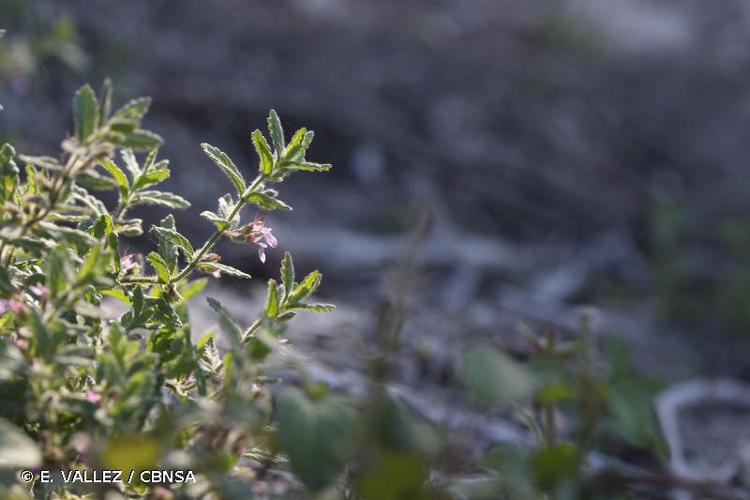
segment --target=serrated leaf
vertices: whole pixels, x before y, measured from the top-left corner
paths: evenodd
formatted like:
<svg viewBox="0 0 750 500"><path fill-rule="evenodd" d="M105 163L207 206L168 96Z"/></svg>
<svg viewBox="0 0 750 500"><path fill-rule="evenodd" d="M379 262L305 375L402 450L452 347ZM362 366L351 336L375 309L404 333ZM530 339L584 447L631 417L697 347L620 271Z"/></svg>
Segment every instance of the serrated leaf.
<svg viewBox="0 0 750 500"><path fill-rule="evenodd" d="M151 230L161 239L164 238L169 239L174 245L183 250L183 251L188 259L192 258L194 251L193 247L186 237L175 230L164 227L156 226L152 226Z"/></svg>
<svg viewBox="0 0 750 500"><path fill-rule="evenodd" d="M260 159L260 171L263 175L267 175L272 172L274 163L273 156L269 146L261 131L256 129L251 135L251 139L254 147Z"/></svg>
<svg viewBox="0 0 750 500"><path fill-rule="evenodd" d="M109 131L107 134L107 139L116 144L120 144L126 141L128 135L134 132L138 127L138 122L133 120L121 119L111 119L108 123Z"/></svg>
<svg viewBox="0 0 750 500"><path fill-rule="evenodd" d="M276 281L271 278L268 282L268 286L267 297L265 307L265 312L268 317L273 318L277 317L279 312L279 306L278 287Z"/></svg>
<svg viewBox="0 0 750 500"><path fill-rule="evenodd" d="M246 188L244 179L234 163L226 154L219 149L207 143L203 143L201 146L204 152L225 174L232 182L240 196L243 194Z"/></svg>
<svg viewBox="0 0 750 500"><path fill-rule="evenodd" d="M221 229L230 224L226 221L221 217L215 213L210 211L202 211L200 216L212 223L218 228Z"/></svg>
<svg viewBox="0 0 750 500"><path fill-rule="evenodd" d="M167 265L161 256L157 253L152 251L148 254L147 258L156 272L159 279L162 283L168 283L170 279L170 273Z"/></svg>
<svg viewBox="0 0 750 500"><path fill-rule="evenodd" d="M292 210L292 207L291 207L282 201L260 192L252 192L244 197L246 203L253 203L258 205L262 210L274 210L278 209L287 210Z"/></svg>
<svg viewBox="0 0 750 500"><path fill-rule="evenodd" d="M289 296L288 303L292 305L303 300L312 294L318 287L323 276L317 270L308 274L292 291Z"/></svg>
<svg viewBox="0 0 750 500"><path fill-rule="evenodd" d="M138 152L146 152L161 146L164 142L162 137L152 132L141 129L136 129L128 135L123 143L123 146Z"/></svg>
<svg viewBox="0 0 750 500"><path fill-rule="evenodd" d="M121 234L125 236L131 237L136 236L143 234L142 219L136 218L127 219L117 220L115 223L115 230L117 234Z"/></svg>
<svg viewBox="0 0 750 500"><path fill-rule="evenodd" d="M304 154L305 150L304 145L305 137L307 133L307 128L300 128L295 133L289 143L285 148L282 156L284 160L290 161L294 161Z"/></svg>
<svg viewBox="0 0 750 500"><path fill-rule="evenodd" d="M118 187L112 178L103 176L93 169L85 172L81 172L76 178L76 183L82 187L97 191L111 191Z"/></svg>
<svg viewBox="0 0 750 500"><path fill-rule="evenodd" d="M199 361L201 368L208 373L212 375L218 373L222 365L222 360L213 338L211 336L206 343L202 353L201 359Z"/></svg>
<svg viewBox="0 0 750 500"><path fill-rule="evenodd" d="M99 123L99 105L93 90L89 85L85 85L76 92L74 99L74 116L76 137L81 144L85 144L87 140L94 132L97 128Z"/></svg>
<svg viewBox="0 0 750 500"><path fill-rule="evenodd" d="M127 178L124 172L113 162L107 158L103 158L100 163L105 170L113 177L118 187L121 201L126 199L130 190L130 186Z"/></svg>
<svg viewBox="0 0 750 500"><path fill-rule="evenodd" d="M60 171L64 168L63 167L56 158L45 156L35 156L19 155L19 160L26 163L30 164L42 169L55 172ZM2 161L0 158L0 164Z"/></svg>
<svg viewBox="0 0 750 500"><path fill-rule="evenodd" d="M139 97L141 98L132 99L118 110L115 113L112 118L130 121L140 122L147 112L151 104L151 97Z"/></svg>
<svg viewBox="0 0 750 500"><path fill-rule="evenodd" d="M72 188L72 197L85 205L93 211L97 215L102 215L108 213L106 206L99 199L92 195L85 189L79 186L75 185Z"/></svg>
<svg viewBox="0 0 750 500"><path fill-rule="evenodd" d="M226 194L218 199L218 212L219 216L225 220L229 219L233 211L235 204L234 200L230 194ZM229 221L230 225L230 228L234 228L238 226L240 221L240 214L238 213Z"/></svg>
<svg viewBox="0 0 750 500"><path fill-rule="evenodd" d="M324 164L309 162L305 162L301 163L293 163L286 165L285 163L284 168L290 170L302 171L319 172L323 172L328 171L332 168L332 164Z"/></svg>
<svg viewBox="0 0 750 500"><path fill-rule="evenodd" d="M130 199L130 206L141 205L159 205L174 209L184 209L189 207L190 203L184 198L173 193L151 190L145 190L134 193Z"/></svg>
<svg viewBox="0 0 750 500"><path fill-rule="evenodd" d="M281 154L285 146L284 134L280 119L277 113L274 109L271 109L267 120L269 131L275 151L279 154Z"/></svg>
<svg viewBox="0 0 750 500"><path fill-rule="evenodd" d="M134 189L144 189L160 183L170 177L171 173L169 169L162 168L151 170L137 178L134 184Z"/></svg>
<svg viewBox="0 0 750 500"><path fill-rule="evenodd" d="M291 254L287 250L281 262L281 278L284 291L282 301L285 303L294 285L295 273L293 262Z"/></svg>
<svg viewBox="0 0 750 500"><path fill-rule="evenodd" d="M40 221L37 225L37 229L42 229L47 232L47 234L57 240L63 240L68 241L77 245L86 246L90 246L96 244L97 240L88 233L81 230L69 227L57 225L51 222L45 221Z"/></svg>
<svg viewBox="0 0 750 500"><path fill-rule="evenodd" d="M158 240L158 253L164 260L170 272L174 271L177 265L178 257L178 247L173 242L171 238L159 237ZM160 221L159 227L169 230L176 230L176 226L173 214L169 214Z"/></svg>
<svg viewBox="0 0 750 500"><path fill-rule="evenodd" d="M142 174L142 170L138 163L136 158L132 150L128 149L121 150L121 157L126 168L131 175L131 179L135 179Z"/></svg>
<svg viewBox="0 0 750 500"><path fill-rule="evenodd" d="M219 316L220 321L219 325L223 333L228 336L234 347L238 349L241 345L242 339L242 331L228 310L217 300L211 297L207 297L207 301L209 305Z"/></svg>
<svg viewBox="0 0 750 500"><path fill-rule="evenodd" d="M322 303L318 304L293 304L287 307L287 309L292 310L302 310L314 312L331 312L336 309L335 305L331 304L325 304Z"/></svg>
<svg viewBox="0 0 750 500"><path fill-rule="evenodd" d="M248 274L241 271L240 270L228 265L217 263L211 263L212 266L223 274L234 277L245 279L250 279L251 275Z"/></svg>
<svg viewBox="0 0 750 500"><path fill-rule="evenodd" d="M99 123L105 123L111 113L112 95L113 91L111 78L105 78L102 84L99 95L99 106L100 112Z"/></svg>

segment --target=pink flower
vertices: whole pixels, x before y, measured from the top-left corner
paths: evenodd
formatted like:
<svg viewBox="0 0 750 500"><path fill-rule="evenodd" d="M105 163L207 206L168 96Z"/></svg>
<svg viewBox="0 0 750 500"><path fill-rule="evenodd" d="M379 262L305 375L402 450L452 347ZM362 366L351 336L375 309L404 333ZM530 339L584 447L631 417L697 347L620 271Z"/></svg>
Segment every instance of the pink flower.
<svg viewBox="0 0 750 500"><path fill-rule="evenodd" d="M265 253L265 249L269 247L274 248L278 245L278 240L272 233L272 228L265 226L265 222L262 215L258 215L249 223L238 230L245 238L249 242L258 246L259 260L264 263L266 259Z"/></svg>
<svg viewBox="0 0 750 500"><path fill-rule="evenodd" d="M48 298L48 292L45 286L41 285L33 285L28 289L42 302L46 302Z"/></svg>
<svg viewBox="0 0 750 500"><path fill-rule="evenodd" d="M86 394L86 400L92 403L97 404L102 400L102 395L90 389L87 389L85 394Z"/></svg>
<svg viewBox="0 0 750 500"><path fill-rule="evenodd" d="M23 302L16 298L13 297L9 299L0 299L0 315L2 315L9 311L15 314L19 314L23 312Z"/></svg>
<svg viewBox="0 0 750 500"><path fill-rule="evenodd" d="M125 254L120 260L120 266L122 272L127 272L137 267L139 265L135 259L135 254Z"/></svg>

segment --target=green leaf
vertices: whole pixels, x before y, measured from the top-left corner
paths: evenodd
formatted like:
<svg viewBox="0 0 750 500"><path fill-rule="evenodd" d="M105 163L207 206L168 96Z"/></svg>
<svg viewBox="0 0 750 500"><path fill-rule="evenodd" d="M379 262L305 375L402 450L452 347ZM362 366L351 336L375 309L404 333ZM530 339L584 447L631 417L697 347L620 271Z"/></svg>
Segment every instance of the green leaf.
<svg viewBox="0 0 750 500"><path fill-rule="evenodd" d="M66 270L65 256L62 255L63 249L49 254L47 261L46 285L51 298L56 298L61 292L67 288L68 282L68 278Z"/></svg>
<svg viewBox="0 0 750 500"><path fill-rule="evenodd" d="M0 266L0 289L1 295L8 296L15 292L8 270L4 267Z"/></svg>
<svg viewBox="0 0 750 500"><path fill-rule="evenodd" d="M94 214L99 215L108 214L108 211L105 205L99 199L92 195L85 189L75 184L72 188L72 197L83 204L91 210Z"/></svg>
<svg viewBox="0 0 750 500"><path fill-rule="evenodd" d="M129 237L139 236L143 233L142 224L142 219L134 218L130 219L124 219L116 221L115 228L116 233Z"/></svg>
<svg viewBox="0 0 750 500"><path fill-rule="evenodd" d="M108 235L114 232L114 225L111 216L108 214L101 214L92 225L89 231L96 239L102 240Z"/></svg>
<svg viewBox="0 0 750 500"><path fill-rule="evenodd" d="M134 184L134 189L143 189L154 185L160 183L170 177L171 173L169 169L163 168L153 169L137 178Z"/></svg>
<svg viewBox="0 0 750 500"><path fill-rule="evenodd" d="M12 199L19 181L18 176L19 170L13 159L15 152L11 145L6 143L0 149L0 202L8 201Z"/></svg>
<svg viewBox="0 0 750 500"><path fill-rule="evenodd" d="M100 262L101 250L99 245L95 245L90 249L87 257L81 266L78 273L78 284L84 284L88 283L97 275L97 271L102 273L103 269L100 269Z"/></svg>
<svg viewBox="0 0 750 500"><path fill-rule="evenodd" d="M147 112L151 104L151 98L147 97L141 97L139 98L133 99L116 111L112 118L115 119L129 121L140 122Z"/></svg>
<svg viewBox="0 0 750 500"><path fill-rule="evenodd" d="M99 107L94 91L89 85L85 85L76 92L74 100L74 116L76 136L78 140L81 144L85 144L89 138L98 127L100 114Z"/></svg>
<svg viewBox="0 0 750 500"><path fill-rule="evenodd" d="M239 278L246 279L250 279L251 275L248 274L241 271L240 270L228 265L217 263L211 263L212 267L221 272L221 274Z"/></svg>
<svg viewBox="0 0 750 500"><path fill-rule="evenodd" d="M268 282L268 287L267 298L265 308L266 315L271 318L277 317L279 312L279 306L278 287L276 281L271 278Z"/></svg>
<svg viewBox="0 0 750 500"><path fill-rule="evenodd" d="M221 217L215 213L210 211L202 211L200 216L212 223L219 229L222 229L230 224Z"/></svg>
<svg viewBox="0 0 750 500"><path fill-rule="evenodd" d="M107 443L102 452L103 465L109 469L122 471L150 469L155 468L162 453L162 446L159 440L144 434L130 434L113 438Z"/></svg>
<svg viewBox="0 0 750 500"><path fill-rule="evenodd" d="M63 167L56 158L45 156L37 156L19 155L19 160L26 163L30 164L42 169L53 172L61 171ZM1 159L0 163L2 163Z"/></svg>
<svg viewBox="0 0 750 500"><path fill-rule="evenodd" d="M58 225L54 223L46 221L42 221L37 224L37 228L45 230L49 236L58 241L67 241L79 246L90 246L96 244L97 240L88 233L81 230L65 226Z"/></svg>
<svg viewBox="0 0 750 500"><path fill-rule="evenodd" d="M322 164L310 162L305 162L301 163L294 163L287 165L285 163L284 168L291 170L304 171L319 172L323 172L328 171L332 168L332 164Z"/></svg>
<svg viewBox="0 0 750 500"><path fill-rule="evenodd" d="M104 158L100 163L113 177L118 187L121 201L127 198L130 188L128 180L124 172L113 162L109 158Z"/></svg>
<svg viewBox="0 0 750 500"><path fill-rule="evenodd" d="M285 145L284 134L280 119L275 110L271 109L267 120L269 132L272 140L275 151L280 155L284 149Z"/></svg>
<svg viewBox="0 0 750 500"><path fill-rule="evenodd" d="M187 301L201 293L208 283L208 278L200 278L184 285L179 288L179 292L182 298L183 302L187 302Z"/></svg>
<svg viewBox="0 0 750 500"><path fill-rule="evenodd" d="M261 131L256 129L256 130L252 132L251 137L252 142L255 149L260 158L260 172L264 175L269 175L273 169L274 162L271 150L266 140Z"/></svg>
<svg viewBox="0 0 750 500"><path fill-rule="evenodd" d="M303 281L296 286L289 295L288 303L292 305L303 300L312 294L319 286L323 276L317 270L308 274L303 280Z"/></svg>
<svg viewBox="0 0 750 500"><path fill-rule="evenodd" d="M217 300L211 297L207 297L207 301L209 305L219 316L219 325L223 333L228 336L234 347L241 347L242 337L242 331L228 310Z"/></svg>
<svg viewBox="0 0 750 500"><path fill-rule="evenodd" d="M284 160L290 161L294 161L304 154L305 150L304 145L305 137L307 133L307 128L299 128L296 132L285 149L282 156Z"/></svg>
<svg viewBox="0 0 750 500"><path fill-rule="evenodd" d="M32 439L20 429L4 419L0 418L0 469L7 469L30 468L40 466L42 462L42 454Z"/></svg>
<svg viewBox="0 0 750 500"><path fill-rule="evenodd" d="M536 450L531 457L531 467L535 482L541 488L546 491L551 491L558 485L565 481L576 477L581 458L577 450L571 445L567 443L562 443L545 447Z"/></svg>
<svg viewBox="0 0 750 500"><path fill-rule="evenodd" d="M243 194L246 188L244 179L234 163L226 154L217 148L204 142L201 146L206 155L227 175L235 187L240 196Z"/></svg>
<svg viewBox="0 0 750 500"><path fill-rule="evenodd" d="M164 283L168 283L170 279L170 273L167 265L161 256L157 253L152 251L148 255L147 257L152 266L155 270L160 281Z"/></svg>
<svg viewBox="0 0 750 500"><path fill-rule="evenodd" d="M535 377L528 369L507 356L490 345L481 345L473 348L464 354L458 368L458 376L480 402L501 405L507 405L530 396L536 385Z"/></svg>
<svg viewBox="0 0 750 500"><path fill-rule="evenodd" d="M100 112L99 123L105 123L111 113L112 95L113 90L111 78L105 78L102 84L99 95L99 106Z"/></svg>
<svg viewBox="0 0 750 500"><path fill-rule="evenodd" d="M284 291L282 301L285 303L294 285L295 273L293 262L291 254L287 250L281 262L281 278Z"/></svg>
<svg viewBox="0 0 750 500"><path fill-rule="evenodd" d="M134 193L130 199L130 206L141 205L157 205L175 209L185 209L190 207L190 203L184 198L173 193L165 192L154 190L145 190Z"/></svg>
<svg viewBox="0 0 750 500"><path fill-rule="evenodd" d="M146 130L137 129L128 135L123 143L123 146L138 152L147 152L159 147L164 143L163 138L157 134Z"/></svg>
<svg viewBox="0 0 750 500"><path fill-rule="evenodd" d="M115 144L121 144L125 142L127 138L127 136L134 132L138 127L138 122L130 120L116 119L112 119L108 122L109 130L106 135L107 140Z"/></svg>
<svg viewBox="0 0 750 500"><path fill-rule="evenodd" d="M326 304L320 303L318 304L294 304L287 307L288 310L303 310L313 312L331 312L336 309L335 305L331 304Z"/></svg>
<svg viewBox="0 0 750 500"><path fill-rule="evenodd" d="M159 239L165 238L171 241L174 245L183 250L183 251L188 259L193 258L194 250L190 242L186 237L175 230L158 226L152 226L151 231L155 233Z"/></svg>
<svg viewBox="0 0 750 500"><path fill-rule="evenodd" d="M132 150L128 149L124 149L121 153L121 157L126 168L129 172L131 174L131 178L135 179L139 177L142 173L142 169L138 164L137 160Z"/></svg>
<svg viewBox="0 0 750 500"><path fill-rule="evenodd" d="M162 257L171 273L174 271L177 265L178 257L178 247L173 242L171 238L159 237L158 240L158 254ZM176 226L173 214L169 214L161 220L159 226L168 230L176 230Z"/></svg>
<svg viewBox="0 0 750 500"><path fill-rule="evenodd" d="M354 420L350 409L339 400L331 397L311 402L299 389L288 388L279 396L277 407L280 440L282 447L289 457L292 470L308 489L315 493L321 491L334 481L341 472L351 448L354 426Z"/></svg>
<svg viewBox="0 0 750 500"><path fill-rule="evenodd" d="M279 209L292 211L292 207L277 199L260 192L252 192L244 197L246 203L254 203L264 210L272 210Z"/></svg>
<svg viewBox="0 0 750 500"><path fill-rule="evenodd" d="M229 219L232 214L235 204L234 200L230 194L226 194L218 199L218 212L219 216L225 220ZM240 216L239 212L234 215L231 221L229 221L230 228L235 229L239 224L240 220Z"/></svg>

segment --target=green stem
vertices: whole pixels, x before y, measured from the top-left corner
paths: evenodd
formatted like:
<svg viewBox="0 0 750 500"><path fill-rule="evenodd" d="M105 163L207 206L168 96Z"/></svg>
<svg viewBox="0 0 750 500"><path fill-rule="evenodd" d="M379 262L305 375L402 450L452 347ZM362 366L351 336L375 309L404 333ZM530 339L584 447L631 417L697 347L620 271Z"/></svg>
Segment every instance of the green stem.
<svg viewBox="0 0 750 500"><path fill-rule="evenodd" d="M186 278L197 265L205 254L211 250L225 230L219 227L203 245L193 257L188 264L180 273L175 276L171 277L167 284L172 284L182 279ZM242 194L232 210L227 220L231 221L246 204L245 196L255 191L265 178L262 174L253 181L248 189Z"/></svg>

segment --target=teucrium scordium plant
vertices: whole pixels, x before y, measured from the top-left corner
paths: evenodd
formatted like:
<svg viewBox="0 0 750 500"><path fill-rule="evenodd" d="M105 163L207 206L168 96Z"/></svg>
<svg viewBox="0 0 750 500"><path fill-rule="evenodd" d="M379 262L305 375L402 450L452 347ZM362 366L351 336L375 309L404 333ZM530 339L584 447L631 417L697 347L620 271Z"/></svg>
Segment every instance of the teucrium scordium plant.
<svg viewBox="0 0 750 500"><path fill-rule="evenodd" d="M290 253L283 255L280 280L269 280L265 307L257 321L242 329L216 299L207 299L218 315L220 330L230 348L222 355L211 332L194 343L186 302L203 290L208 278L194 278L195 274L249 278L247 274L224 263L213 247L223 238L256 247L261 261L265 261L265 250L278 244L262 212L291 209L274 188L294 172L326 172L332 166L308 161L305 156L314 134L303 127L287 140L275 110L268 115L269 141L259 129L251 133L251 143L259 158L257 172L250 181L230 157L215 146L202 144L203 153L225 174L233 189L218 200L218 209L200 214L214 227L205 242L196 244L179 232L169 211L190 206L182 196L155 188L170 175L169 161L157 157L162 138L140 127L151 101L147 98L134 99L113 111L111 83L106 80L98 94L87 85L77 91L73 105L74 133L63 141L61 156L22 156L6 143L0 150L0 391L5 406L0 423L0 447L12 442L21 453L15 462L0 467L35 467L64 470L88 468L141 469L152 467L190 468L202 479L200 488L225 498L232 494L225 478L245 452L276 454L269 385L276 380L266 373L264 362L278 347L285 323L300 311L327 312L334 306L309 301L322 279L316 270L298 279ZM144 233L142 220L131 216L132 208L150 204L166 209L160 223L149 228L157 246L145 256L122 252L126 238ZM144 495L151 486L135 483L106 485L132 495ZM102 309L104 299L123 302L127 312L110 318ZM116 190L117 203L109 207L95 193L102 190ZM34 494L46 495L63 486L32 483ZM19 485L12 474L2 481L6 492Z"/></svg>

